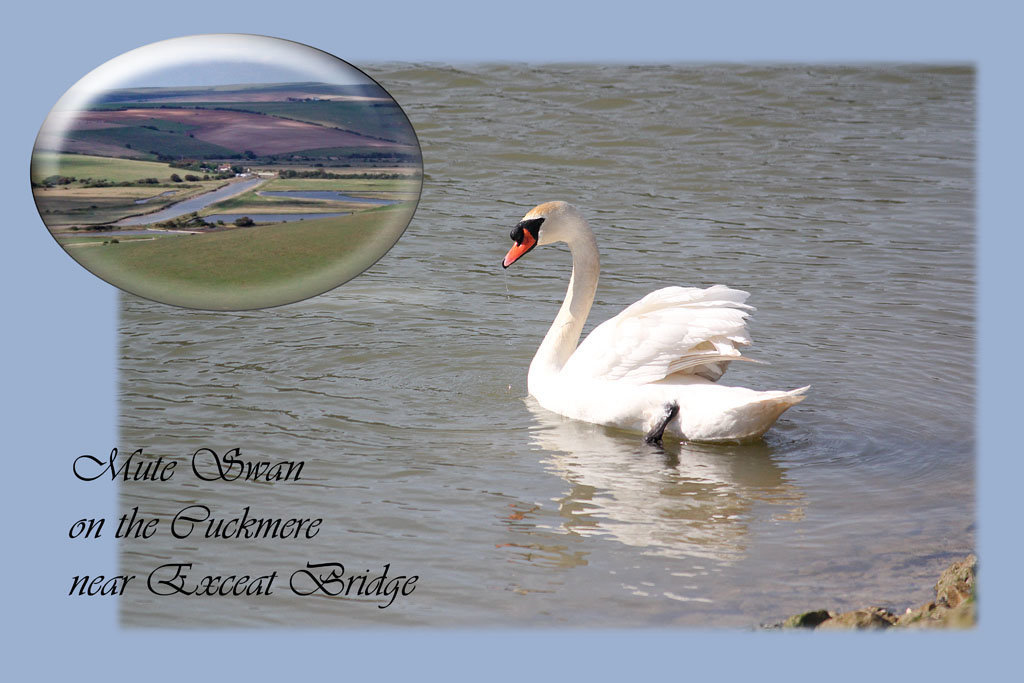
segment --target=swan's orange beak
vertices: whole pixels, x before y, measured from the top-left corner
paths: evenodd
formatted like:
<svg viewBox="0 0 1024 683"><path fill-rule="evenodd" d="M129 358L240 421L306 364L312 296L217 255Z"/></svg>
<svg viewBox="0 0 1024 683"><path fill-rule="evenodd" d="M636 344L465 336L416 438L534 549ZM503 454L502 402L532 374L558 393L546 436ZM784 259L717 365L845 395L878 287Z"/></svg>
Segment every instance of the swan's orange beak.
<svg viewBox="0 0 1024 683"><path fill-rule="evenodd" d="M536 244L536 240L530 232L522 230L522 241L515 244L507 253L502 262L503 268L507 268L517 260L531 250Z"/></svg>
<svg viewBox="0 0 1024 683"><path fill-rule="evenodd" d="M510 233L510 238L516 243L507 253L502 262L503 268L507 268L537 245L540 226L545 221L544 217L525 218L516 225Z"/></svg>

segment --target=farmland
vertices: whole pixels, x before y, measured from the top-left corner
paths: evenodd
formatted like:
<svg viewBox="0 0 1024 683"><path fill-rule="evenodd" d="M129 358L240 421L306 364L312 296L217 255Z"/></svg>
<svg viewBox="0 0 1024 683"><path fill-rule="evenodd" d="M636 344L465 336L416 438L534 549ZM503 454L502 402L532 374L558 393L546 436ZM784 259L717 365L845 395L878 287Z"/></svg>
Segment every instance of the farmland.
<svg viewBox="0 0 1024 683"><path fill-rule="evenodd" d="M81 143L83 149L91 149L113 145L158 156L208 158L216 158L229 156L235 153L232 149L194 137L181 131L157 130L143 126L119 126L96 129L78 130L68 132L67 139Z"/></svg>
<svg viewBox="0 0 1024 683"><path fill-rule="evenodd" d="M194 182L172 182L171 177L182 171L161 163L78 155L58 155L41 151L33 156L32 170L33 194L40 214L50 230L61 230L75 225L88 226L114 222L127 216L156 211L163 207L212 190L224 184L225 180L198 180ZM68 182L48 183L55 176ZM57 168L61 173L53 173Z"/></svg>
<svg viewBox="0 0 1024 683"><path fill-rule="evenodd" d="M145 297L180 305L225 310L261 307L283 303L325 291L356 275L386 252L400 235L411 215L413 205L409 203L375 209L342 218L314 220L178 237L73 247L73 256L85 266L111 283Z"/></svg>
<svg viewBox="0 0 1024 683"><path fill-rule="evenodd" d="M331 149L360 147L370 151L379 151L403 146L367 135L299 120L245 111L219 108L167 108L151 109L130 107L121 109L83 112L76 118L74 127L64 133L65 138L83 144L120 145L126 149L147 152L173 158L221 158L249 151L259 155L275 155L321 148ZM285 103L288 108L297 109L302 103Z"/></svg>
<svg viewBox="0 0 1024 683"><path fill-rule="evenodd" d="M332 179L275 179L261 189L269 191L316 190L332 190L342 192L356 192L370 196L376 193L394 193L404 195L395 197L401 199L414 199L419 187L418 179L411 177L409 178L383 179L362 179L358 178Z"/></svg>
<svg viewBox="0 0 1024 683"><path fill-rule="evenodd" d="M272 305L323 291L357 274L392 245L413 212L422 180L419 149L414 133L398 106L375 84L337 86L320 83L124 89L99 95L85 111L53 111L38 136L32 164L33 195L45 224L70 255L101 277L136 294L187 306L229 309Z"/></svg>
<svg viewBox="0 0 1024 683"><path fill-rule="evenodd" d="M102 112L123 111L128 109L157 111L156 116L171 109L246 112L293 120L357 133L366 137L408 145L414 145L416 141L402 111L394 102L387 100L370 102L358 101L319 100L311 102L221 101L193 101L149 103L109 104L95 109Z"/></svg>
<svg viewBox="0 0 1024 683"><path fill-rule="evenodd" d="M37 151L33 154L31 168L31 182L40 183L49 176L58 175L73 177L81 179L87 178L102 179L115 183L122 182L133 182L142 178L155 177L162 182L167 182L174 170L165 163L161 163L76 154L61 154L45 151Z"/></svg>
<svg viewBox="0 0 1024 683"><path fill-rule="evenodd" d="M129 216L141 216L143 220L132 219L135 224L145 223L144 217L154 213L154 222L161 220L157 214L160 209L204 195L231 182L233 187L244 188L228 180L206 174L201 177L167 164L77 155L58 155L39 153L33 165L35 187L33 191L40 213L51 230L58 231L111 224ZM418 197L420 179L413 174L397 178L294 178L265 180L248 191L201 205L183 212L197 210L201 216L219 213L308 213L315 219L319 213L365 211L373 205L365 200L413 201ZM355 197L353 202L342 198L312 198L297 196L263 196L265 191L286 192L333 191ZM46 174L55 167L82 176L61 176L62 182L55 182L53 174ZM144 178L132 178L141 173L155 174ZM182 174L192 180L182 183Z"/></svg>
<svg viewBox="0 0 1024 683"><path fill-rule="evenodd" d="M55 111L37 139L37 150L162 161L189 159L226 160L260 158L260 162L274 164L293 159L318 161L330 166L363 167L391 163L419 165L419 152L415 134L398 105L375 83L341 86L322 83L306 83L177 88L138 88L113 91L98 98L88 111Z"/></svg>
<svg viewBox="0 0 1024 683"><path fill-rule="evenodd" d="M368 137L394 141L406 145L415 144L415 139L410 136L411 130L405 122L404 114L394 102L374 103L343 101L317 101L308 103L294 102L222 103L217 106L311 123L318 125L359 132Z"/></svg>

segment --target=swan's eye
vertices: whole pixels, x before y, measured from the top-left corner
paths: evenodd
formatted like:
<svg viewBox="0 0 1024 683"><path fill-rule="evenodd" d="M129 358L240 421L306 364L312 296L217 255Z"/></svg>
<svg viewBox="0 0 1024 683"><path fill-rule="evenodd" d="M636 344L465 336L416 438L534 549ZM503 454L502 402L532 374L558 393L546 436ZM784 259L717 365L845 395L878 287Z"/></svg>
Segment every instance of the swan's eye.
<svg viewBox="0 0 1024 683"><path fill-rule="evenodd" d="M537 241L539 228L545 219L542 217L540 218L530 219L519 222L510 233L510 238L518 245L523 243L524 237L524 231L529 232L533 239L533 241Z"/></svg>

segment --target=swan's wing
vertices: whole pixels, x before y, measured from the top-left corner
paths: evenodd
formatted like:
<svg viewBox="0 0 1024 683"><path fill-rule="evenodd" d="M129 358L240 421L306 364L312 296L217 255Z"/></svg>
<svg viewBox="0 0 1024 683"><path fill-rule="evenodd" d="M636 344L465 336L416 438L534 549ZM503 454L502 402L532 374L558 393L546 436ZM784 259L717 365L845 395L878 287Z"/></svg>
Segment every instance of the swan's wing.
<svg viewBox="0 0 1024 683"><path fill-rule="evenodd" d="M745 303L749 293L716 284L708 289L671 287L654 291L594 329L571 356L563 371L573 375L643 384L660 380L675 373L697 374L717 381L731 360L745 360L737 347L751 343L744 322L752 308Z"/></svg>

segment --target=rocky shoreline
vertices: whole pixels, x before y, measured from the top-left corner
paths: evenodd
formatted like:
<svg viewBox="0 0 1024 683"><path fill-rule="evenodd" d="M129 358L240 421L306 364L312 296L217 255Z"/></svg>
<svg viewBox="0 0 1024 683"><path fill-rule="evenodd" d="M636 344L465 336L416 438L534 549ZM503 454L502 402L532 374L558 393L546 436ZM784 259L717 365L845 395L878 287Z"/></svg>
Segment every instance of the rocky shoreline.
<svg viewBox="0 0 1024 683"><path fill-rule="evenodd" d="M943 572L935 586L936 600L898 615L882 607L873 606L841 613L824 609L814 610L791 616L783 622L766 627L772 629L811 629L818 630L916 628L970 628L976 625L977 615L976 556L972 554L963 560L955 562Z"/></svg>

